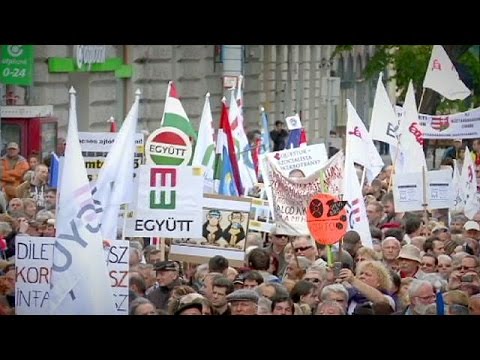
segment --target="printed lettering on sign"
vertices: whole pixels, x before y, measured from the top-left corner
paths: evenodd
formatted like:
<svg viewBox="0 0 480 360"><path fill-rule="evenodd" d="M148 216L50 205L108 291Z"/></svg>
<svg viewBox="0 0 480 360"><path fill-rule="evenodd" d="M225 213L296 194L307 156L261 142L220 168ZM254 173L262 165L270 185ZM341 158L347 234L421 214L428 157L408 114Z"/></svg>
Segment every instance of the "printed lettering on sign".
<svg viewBox="0 0 480 360"><path fill-rule="evenodd" d="M179 238L201 235L201 216L203 193L203 175L201 168L188 166L145 165L140 167L137 206L126 221L126 236L147 236Z"/></svg>

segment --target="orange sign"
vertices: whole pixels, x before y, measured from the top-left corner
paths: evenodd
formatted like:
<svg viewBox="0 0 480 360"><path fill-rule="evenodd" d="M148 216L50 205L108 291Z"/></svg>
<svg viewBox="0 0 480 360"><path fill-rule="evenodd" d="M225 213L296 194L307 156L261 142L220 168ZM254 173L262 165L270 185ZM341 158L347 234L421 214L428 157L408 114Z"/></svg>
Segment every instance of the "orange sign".
<svg viewBox="0 0 480 360"><path fill-rule="evenodd" d="M307 211L307 225L312 236L318 244L329 245L339 242L347 230L347 214L345 206L348 202L344 201L340 201L338 197L330 194L316 194L310 201Z"/></svg>

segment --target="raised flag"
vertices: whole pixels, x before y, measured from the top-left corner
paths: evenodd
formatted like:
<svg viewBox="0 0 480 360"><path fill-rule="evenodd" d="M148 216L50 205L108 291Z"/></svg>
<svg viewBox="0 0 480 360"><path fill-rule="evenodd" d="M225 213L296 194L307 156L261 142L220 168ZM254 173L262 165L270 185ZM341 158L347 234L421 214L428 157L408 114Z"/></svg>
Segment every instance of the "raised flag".
<svg viewBox="0 0 480 360"><path fill-rule="evenodd" d="M465 216L469 219L473 219L474 215L478 212L480 207L477 195L477 182L474 163L468 147L466 147L465 152L464 159L461 176L461 185L463 190L464 202L464 212Z"/></svg>
<svg viewBox="0 0 480 360"><path fill-rule="evenodd" d="M362 246L373 248L372 240L365 205L359 180L353 163L346 154L345 161L344 194L343 200L348 201L347 209L349 230L354 230L360 235Z"/></svg>
<svg viewBox="0 0 480 360"><path fill-rule="evenodd" d="M370 128L370 132L372 139L384 142L396 147L398 144L398 137L399 119L394 110L382 81L382 72L380 74L377 85L371 119Z"/></svg>
<svg viewBox="0 0 480 360"><path fill-rule="evenodd" d="M192 163L193 166L203 166L205 170L204 177L204 192L213 192L214 167L215 161L215 153L214 132L212 122L213 122L210 104L210 93L207 93L205 97L205 101L201 117L197 142L195 148Z"/></svg>
<svg viewBox="0 0 480 360"><path fill-rule="evenodd" d="M353 162L362 165L366 170L366 176L370 184L380 172L384 165L384 163L375 146L370 135L362 121L351 103L347 98L347 105L346 148L346 158L349 158Z"/></svg>
<svg viewBox="0 0 480 360"><path fill-rule="evenodd" d="M138 120L138 116L140 93L137 89L135 101L115 138L114 142L99 173L98 178L92 191L93 197L102 212L100 213L102 234L104 239L109 240L117 240L117 226L119 218L120 205L131 203L133 199L134 179L134 170L135 138Z"/></svg>
<svg viewBox="0 0 480 360"><path fill-rule="evenodd" d="M446 98L452 100L462 100L471 95L471 91L467 88L460 78L456 69L445 50L441 45L433 45L432 52L423 83L423 88L429 88L437 92Z"/></svg>
<svg viewBox="0 0 480 360"><path fill-rule="evenodd" d="M427 171L427 167L425 157L423 150L423 131L419 123L419 119L412 81L410 80L403 108L404 112L404 116L400 123L399 136L400 150L403 154L403 172L422 172L424 167Z"/></svg>
<svg viewBox="0 0 480 360"><path fill-rule="evenodd" d="M112 290L105 260L99 221L92 197L89 183L81 151L78 135L75 92L72 87L70 91L70 105L68 131L65 154L65 166L62 175L56 224L57 228L57 235L53 251L53 263L51 271L48 311L50 314L77 315L103 315L116 314Z"/></svg>
<svg viewBox="0 0 480 360"><path fill-rule="evenodd" d="M267 153L271 151L270 142L270 135L269 126L268 115L263 107L261 107L261 136L262 140L261 153Z"/></svg>
<svg viewBox="0 0 480 360"><path fill-rule="evenodd" d="M255 172L251 149L243 125L243 117L237 101L242 102L241 100L235 98L233 89L231 94L229 112L229 119L232 136L235 146L235 152L236 158L231 158L232 164L237 161L241 184L237 184L237 188L242 190L240 194L247 193L250 188L254 187L258 180Z"/></svg>
<svg viewBox="0 0 480 360"><path fill-rule="evenodd" d="M184 109L179 99L178 91L177 91L176 87L172 81L170 81L168 87L167 92L167 96L161 126L164 127L171 127L179 129L191 138L197 140L197 134Z"/></svg>

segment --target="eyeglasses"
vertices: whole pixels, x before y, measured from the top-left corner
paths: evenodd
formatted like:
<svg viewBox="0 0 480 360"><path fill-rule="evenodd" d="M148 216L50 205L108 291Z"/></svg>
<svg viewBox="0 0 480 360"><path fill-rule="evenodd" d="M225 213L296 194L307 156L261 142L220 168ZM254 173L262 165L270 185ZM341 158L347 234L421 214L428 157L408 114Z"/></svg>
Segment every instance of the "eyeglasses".
<svg viewBox="0 0 480 360"><path fill-rule="evenodd" d="M321 280L317 278L304 278L303 280L314 283L319 283Z"/></svg>
<svg viewBox="0 0 480 360"><path fill-rule="evenodd" d="M288 238L288 235L274 234L273 236L277 238Z"/></svg>
<svg viewBox="0 0 480 360"><path fill-rule="evenodd" d="M466 271L471 270L475 270L476 268L476 266L470 266L470 267L462 265L462 266L459 267L458 270Z"/></svg>
<svg viewBox="0 0 480 360"><path fill-rule="evenodd" d="M295 252L303 252L312 248L314 246L307 246L305 247L301 247L295 248Z"/></svg>

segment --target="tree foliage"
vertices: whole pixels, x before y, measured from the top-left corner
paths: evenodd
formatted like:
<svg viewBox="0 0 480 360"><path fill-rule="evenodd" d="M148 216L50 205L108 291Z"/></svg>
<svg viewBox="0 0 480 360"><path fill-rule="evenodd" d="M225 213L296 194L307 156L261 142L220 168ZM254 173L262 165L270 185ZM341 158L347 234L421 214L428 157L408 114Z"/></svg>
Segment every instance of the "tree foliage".
<svg viewBox="0 0 480 360"><path fill-rule="evenodd" d="M377 45L376 52L367 65L364 71L365 78L373 78L380 72L389 67L393 70L393 74L388 80L395 79L398 93L399 93L399 100L404 98L410 79L412 79L414 87L416 91L417 102L418 104L422 96L423 88L423 82L433 46L431 45ZM477 95L468 98L462 101L451 101L442 99L440 95L434 91L426 88L421 105L420 112L433 114L437 112L446 113L453 111L451 110L462 111L468 109L471 105L473 100L476 107L480 102L480 97ZM480 95L480 64L478 55L468 51L473 45L442 45L453 62L465 65L466 68L473 78L473 82L474 94Z"/></svg>

